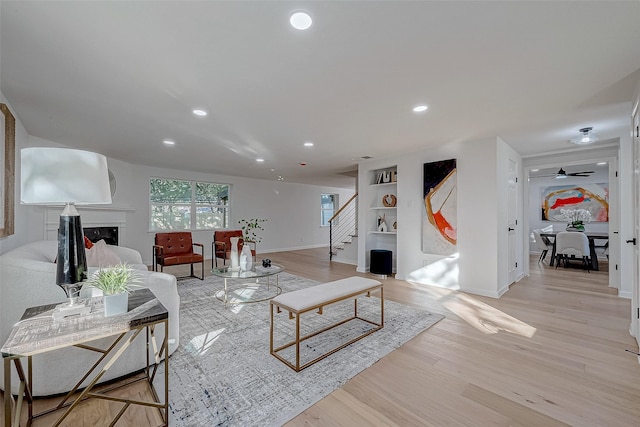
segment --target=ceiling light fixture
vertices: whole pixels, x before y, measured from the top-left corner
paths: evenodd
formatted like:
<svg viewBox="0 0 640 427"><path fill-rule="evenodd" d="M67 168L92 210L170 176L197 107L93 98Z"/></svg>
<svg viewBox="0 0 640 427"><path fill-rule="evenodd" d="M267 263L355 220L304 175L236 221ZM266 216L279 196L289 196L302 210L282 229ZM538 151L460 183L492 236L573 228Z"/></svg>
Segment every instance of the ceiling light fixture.
<svg viewBox="0 0 640 427"><path fill-rule="evenodd" d="M591 131L594 129L591 127L580 128L579 132L582 134L578 138L572 139L571 138L570 142L577 145L586 145L594 143L598 140L598 135Z"/></svg>
<svg viewBox="0 0 640 427"><path fill-rule="evenodd" d="M313 147L314 145L314 143L310 141L306 141L304 144L305 147Z"/></svg>
<svg viewBox="0 0 640 427"><path fill-rule="evenodd" d="M258 158L257 157L256 162L260 162L258 163L263 162L264 162L264 159L262 158Z"/></svg>
<svg viewBox="0 0 640 427"><path fill-rule="evenodd" d="M599 166L603 166L609 164L606 162L598 162L597 165Z"/></svg>
<svg viewBox="0 0 640 427"><path fill-rule="evenodd" d="M415 106L413 109L414 112L423 112L427 110L428 108L428 106L426 105L417 105L419 106Z"/></svg>
<svg viewBox="0 0 640 427"><path fill-rule="evenodd" d="M207 115L207 112L205 110L199 109L195 109L192 111L194 115L201 116L203 116L202 117Z"/></svg>
<svg viewBox="0 0 640 427"><path fill-rule="evenodd" d="M311 17L307 13L301 12L296 12L291 15L290 19L290 23L295 29L300 30L306 30L311 27L312 23Z"/></svg>
<svg viewBox="0 0 640 427"><path fill-rule="evenodd" d="M167 140L169 139L163 140L163 142L165 145L175 145L175 142L173 140Z"/></svg>

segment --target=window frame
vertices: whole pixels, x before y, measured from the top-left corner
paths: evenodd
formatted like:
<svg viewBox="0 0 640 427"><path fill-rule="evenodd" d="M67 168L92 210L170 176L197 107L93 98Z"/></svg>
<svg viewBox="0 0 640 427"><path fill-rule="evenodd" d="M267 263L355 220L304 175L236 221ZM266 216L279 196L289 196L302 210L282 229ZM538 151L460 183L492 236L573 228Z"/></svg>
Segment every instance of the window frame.
<svg viewBox="0 0 640 427"><path fill-rule="evenodd" d="M227 228L231 220L231 201L232 185L228 183L218 182L209 182L198 180L152 176L149 178L148 199L149 203L148 224L149 232L192 231L190 232L207 231L211 231L222 228ZM153 180L177 181L190 184L190 200L188 203L182 202L177 203L165 202L152 202L151 185ZM182 229L160 228L153 228L153 207L164 206L172 207L177 206L189 208L189 222L188 227ZM227 187L227 193L226 204L206 204L197 202L196 193L196 188L197 184L218 185ZM215 209L220 209L223 211L222 218L222 226L209 228L198 228L198 209L203 207L211 207Z"/></svg>
<svg viewBox="0 0 640 427"><path fill-rule="evenodd" d="M339 208L339 193L321 193L320 202L320 227L330 227L329 220L332 216L333 217ZM324 208L323 199L326 196L332 196L333 204L333 208L331 209ZM325 214L326 211L331 211L332 213L327 219L326 225L324 222Z"/></svg>

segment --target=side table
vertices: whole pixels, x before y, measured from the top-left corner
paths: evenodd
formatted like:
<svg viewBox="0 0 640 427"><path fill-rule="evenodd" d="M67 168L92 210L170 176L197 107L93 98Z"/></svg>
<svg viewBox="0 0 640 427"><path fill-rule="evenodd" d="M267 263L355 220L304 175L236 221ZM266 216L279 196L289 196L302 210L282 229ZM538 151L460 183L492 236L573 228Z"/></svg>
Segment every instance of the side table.
<svg viewBox="0 0 640 427"><path fill-rule="evenodd" d="M36 418L61 410L66 409L53 425L58 426L81 401L91 398L97 398L120 402L125 404L115 417L111 425L115 424L130 405L142 405L158 409L166 427L168 423L168 380L169 376L168 357L168 311L147 288L129 293L129 312L119 315L105 318L102 309L85 316L76 316L57 321L53 320L51 313L56 304L33 307L26 310L22 318L13 328L9 337L1 349L4 365L4 426L18 426L22 410L22 404L25 398L28 405L28 426ZM40 355L45 358L47 352L60 348L73 346L100 354L98 360L82 377L75 386L56 406L35 414L33 412L33 397L31 393L32 373L32 356ZM143 330L146 330L147 349L146 359L147 363L142 376L99 393L91 390ZM121 398L105 394L117 388L126 386L138 381L146 381L153 397L153 401L145 401ZM160 401L153 382L158 368L164 355L164 402ZM19 393L15 402L11 392L12 362L15 366L20 382ZM105 350L85 344L91 341L110 336L114 337L114 342ZM165 328L165 338L159 348L156 341L155 327L162 323ZM93 374L93 378L76 399L70 400L80 385ZM26 374L21 362L21 358L27 358L28 368ZM148 349L153 349L154 361L150 360ZM96 368L104 361L104 366L96 373Z"/></svg>

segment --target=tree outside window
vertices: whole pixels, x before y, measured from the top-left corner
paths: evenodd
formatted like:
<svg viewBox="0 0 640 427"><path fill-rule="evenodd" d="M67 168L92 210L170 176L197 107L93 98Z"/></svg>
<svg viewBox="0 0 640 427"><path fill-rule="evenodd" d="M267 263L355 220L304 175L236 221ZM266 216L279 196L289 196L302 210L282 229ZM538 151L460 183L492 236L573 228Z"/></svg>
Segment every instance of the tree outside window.
<svg viewBox="0 0 640 427"><path fill-rule="evenodd" d="M321 194L321 226L329 226L329 221L333 216L338 208L338 194Z"/></svg>
<svg viewBox="0 0 640 427"><path fill-rule="evenodd" d="M150 178L150 230L196 230L222 228L226 228L229 222L229 194L230 186L226 184L209 183L159 178Z"/></svg>

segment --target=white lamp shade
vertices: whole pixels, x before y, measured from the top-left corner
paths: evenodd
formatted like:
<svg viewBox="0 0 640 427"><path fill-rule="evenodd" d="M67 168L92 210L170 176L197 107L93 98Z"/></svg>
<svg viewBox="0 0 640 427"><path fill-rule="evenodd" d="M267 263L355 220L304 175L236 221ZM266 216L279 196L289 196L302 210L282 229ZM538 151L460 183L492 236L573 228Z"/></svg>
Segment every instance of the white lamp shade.
<svg viewBox="0 0 640 427"><path fill-rule="evenodd" d="M109 182L107 162L106 157L100 154L82 150L45 147L36 147L21 149L21 204L63 205L69 203L80 204L108 204L112 202Z"/></svg>

